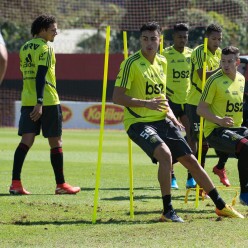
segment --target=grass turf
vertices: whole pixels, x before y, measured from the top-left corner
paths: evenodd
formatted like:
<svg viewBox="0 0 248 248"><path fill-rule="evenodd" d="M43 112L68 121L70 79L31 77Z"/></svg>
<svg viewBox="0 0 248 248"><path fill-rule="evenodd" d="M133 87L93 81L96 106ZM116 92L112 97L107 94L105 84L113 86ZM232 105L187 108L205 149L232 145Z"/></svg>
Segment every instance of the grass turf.
<svg viewBox="0 0 248 248"><path fill-rule="evenodd" d="M123 131L105 131L104 134L98 207L97 216L97 224L92 224L92 219L99 137L99 130L64 130L63 139L64 159L65 165L64 169L66 181L71 184L80 186L82 190L78 195L54 195L55 185L53 172L50 163L50 157L47 140L41 137L37 137L36 142L28 154L23 168L22 177L23 186L33 194L28 196L10 196L7 191L11 181L11 175L13 156L16 147L20 140L16 133L16 129L0 128L0 135L0 238L1 242L0 247L141 247L225 247L247 247L248 240L246 227L248 223L248 208L239 204L238 197L235 208L247 217L243 220L237 219L218 218L214 212L214 204L209 200L199 201L199 207L195 208L194 191L189 195L188 204L184 202L187 171L178 163L174 167L180 189L172 191L173 199L173 205L179 215L184 219L185 223L158 223L162 208L162 204L157 176L157 166L152 164L150 160L134 143L133 145L134 189L134 203L135 215L134 219L130 219L129 212L129 181L127 137ZM219 179L211 171L218 159L213 156L208 156L206 165L206 169L226 201L230 204L238 189L234 188L227 190L219 183ZM227 163L226 170L232 186L239 187L236 159L230 158ZM213 154L211 148L209 154Z"/></svg>

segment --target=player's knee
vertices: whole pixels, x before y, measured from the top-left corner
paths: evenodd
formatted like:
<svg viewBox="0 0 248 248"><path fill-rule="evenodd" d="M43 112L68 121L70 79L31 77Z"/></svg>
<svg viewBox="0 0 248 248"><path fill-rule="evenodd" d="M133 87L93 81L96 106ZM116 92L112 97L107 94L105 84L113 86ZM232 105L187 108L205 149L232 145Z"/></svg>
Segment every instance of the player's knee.
<svg viewBox="0 0 248 248"><path fill-rule="evenodd" d="M166 161L164 162L168 163L172 164L172 156L170 151L168 147L163 143L156 147L156 149L154 151L154 156L157 160L159 162Z"/></svg>
<svg viewBox="0 0 248 248"><path fill-rule="evenodd" d="M236 146L236 154L242 154L246 153L247 155L248 151L248 139L244 138L240 140L239 141Z"/></svg>

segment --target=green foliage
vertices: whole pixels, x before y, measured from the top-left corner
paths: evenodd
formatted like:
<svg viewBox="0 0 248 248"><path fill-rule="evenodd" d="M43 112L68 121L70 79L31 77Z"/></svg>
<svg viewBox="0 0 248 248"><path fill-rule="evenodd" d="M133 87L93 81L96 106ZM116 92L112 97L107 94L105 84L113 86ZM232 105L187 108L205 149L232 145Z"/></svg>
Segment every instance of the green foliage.
<svg viewBox="0 0 248 248"><path fill-rule="evenodd" d="M26 41L32 37L30 33L30 30L27 29L25 25L21 24L17 25L19 24L12 22L9 21L1 25L2 26L1 31L2 29L3 36L6 42L8 51L11 52L18 52L20 48L24 43Z"/></svg>
<svg viewBox="0 0 248 248"><path fill-rule="evenodd" d="M98 34L86 40L82 36L82 40L78 45L85 53L103 53L105 43L99 33L103 31L108 24L111 23L111 42L110 53L119 53L123 50L121 30L128 30L128 44L130 52L136 51L139 47L139 43L136 33L125 27L130 27L138 29L141 23L159 18L161 25L166 32L171 29L173 23L182 22L188 22L192 28L196 29L196 33L192 31L193 37L190 41L190 46L193 47L203 42L203 36L202 29L211 23L219 23L223 28L223 40L222 47L231 44L239 47L241 53L248 53L248 38L247 33L248 7L247 0L213 0L215 1L208 0L204 1L186 0L174 1L163 0L160 5L153 4L151 0L142 2L143 11L150 10L143 16L133 5L129 4L135 1L113 1L93 0L89 1L81 0L56 0L52 1L36 0L19 1L15 0L9 1L0 4L0 23L9 51L13 51L17 52L20 46L26 39L30 37L29 33L31 23L36 16L43 13L50 13L56 16L59 29L76 28L89 28L98 30ZM137 13L137 23L133 24L133 18ZM166 44L171 43L167 39Z"/></svg>

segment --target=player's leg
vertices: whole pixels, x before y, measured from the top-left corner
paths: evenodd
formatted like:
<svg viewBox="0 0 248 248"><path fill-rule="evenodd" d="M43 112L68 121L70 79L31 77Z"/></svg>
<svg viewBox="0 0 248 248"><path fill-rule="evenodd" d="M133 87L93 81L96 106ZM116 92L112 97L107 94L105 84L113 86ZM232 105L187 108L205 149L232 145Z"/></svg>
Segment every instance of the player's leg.
<svg viewBox="0 0 248 248"><path fill-rule="evenodd" d="M159 221L183 222L181 218L177 216L172 206L171 199L171 167L172 163L170 151L167 146L161 138L160 135L160 128L164 126L164 121L156 122L152 123L152 127L147 123L138 123L131 125L127 133L131 140L137 144L151 159L155 163L159 162L158 175L158 180L160 185L163 205L163 213ZM156 129L152 128L156 125ZM166 135L166 131L164 135Z"/></svg>
<svg viewBox="0 0 248 248"><path fill-rule="evenodd" d="M30 192L26 191L23 187L21 181L21 173L26 156L29 150L33 144L35 139L35 135L39 135L40 131L40 121L38 120L37 122L33 122L30 117L30 113L33 109L33 107L22 107L21 110L21 118L20 116L18 135L22 136L21 141L18 145L15 151L14 156L13 164L12 177L12 182L9 190L10 194L30 194Z"/></svg>
<svg viewBox="0 0 248 248"><path fill-rule="evenodd" d="M248 143L248 129L244 127L237 129L232 129L216 128L208 137L209 143L218 150L225 152L229 154L235 154L238 158L238 168L240 184L240 199L242 204L248 205L248 169L247 165Z"/></svg>
<svg viewBox="0 0 248 248"><path fill-rule="evenodd" d="M177 119L178 119L181 111L181 105L179 104L177 104L168 99L168 104L169 104L172 111ZM171 188L174 189L179 189L179 188L176 177L174 169L174 165L172 165L171 176Z"/></svg>
<svg viewBox="0 0 248 248"><path fill-rule="evenodd" d="M228 159L229 155L229 154L216 150L215 151L219 159L217 165L213 167L213 173L219 176L220 180L220 182L224 185L228 187L231 185L228 178L226 174L225 165Z"/></svg>
<svg viewBox="0 0 248 248"><path fill-rule="evenodd" d="M186 114L186 104L184 105L182 105L182 111L180 115L180 119L182 123L185 128L186 138L186 140L190 147L193 152L196 151L196 142L194 142L194 140L191 135L191 131L189 119L187 115ZM190 172L188 170L188 173L186 183L186 188L194 188L196 187L196 183Z"/></svg>
<svg viewBox="0 0 248 248"><path fill-rule="evenodd" d="M175 127L171 126L170 131L167 132L166 138L166 142L165 142L168 146L171 152L173 161L177 160L179 162L187 168L190 172L196 181L209 195L215 204L216 206L216 213L219 215L231 217L236 217L243 218L243 216L238 213L230 207L226 205L226 204L223 200L219 195L211 180L204 169L200 166L196 158L192 153L192 152L184 138L181 135L181 134Z"/></svg>
<svg viewBox="0 0 248 248"><path fill-rule="evenodd" d="M63 158L62 137L61 139L62 131L62 113L60 105L53 106L47 106L43 107L42 122L42 131L45 138L47 138L50 146L50 159L53 169L57 186L54 194L75 194L80 191L80 187L74 187L66 183L65 182L63 168L64 163Z"/></svg>

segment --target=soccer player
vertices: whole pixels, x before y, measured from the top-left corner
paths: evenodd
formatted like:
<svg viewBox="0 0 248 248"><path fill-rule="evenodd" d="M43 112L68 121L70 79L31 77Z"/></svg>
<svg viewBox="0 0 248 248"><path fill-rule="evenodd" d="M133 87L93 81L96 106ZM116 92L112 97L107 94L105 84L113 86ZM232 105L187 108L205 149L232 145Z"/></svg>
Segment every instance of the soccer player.
<svg viewBox="0 0 248 248"><path fill-rule="evenodd" d="M125 106L124 111L124 126L129 136L151 159L154 163L158 163L158 180L160 184L163 204L163 212L160 221L183 222L182 218L178 216L173 208L171 200L171 171L172 163L177 161L184 165L192 174L197 183L206 191L216 205L216 213L221 216L226 216L236 218L244 218L241 214L225 203L218 193L207 173L199 164L181 133L182 124L175 117L167 102L165 95L166 83L167 63L165 57L158 54L157 52L160 42L161 29L157 22L150 22L143 25L140 30L140 35L141 49L122 62L119 73L116 80L113 95L113 99L114 103Z"/></svg>
<svg viewBox="0 0 248 248"><path fill-rule="evenodd" d="M54 194L75 194L80 191L80 187L73 187L66 183L64 179L63 168L62 131L62 113L59 99L56 88L55 69L55 54L53 49L47 42L53 42L57 34L57 24L54 16L46 15L41 15L33 21L31 28L32 39L24 44L20 50L20 68L23 78L23 88L21 97L22 103L21 114L18 133L22 138L20 143L16 149L14 156L13 170L12 175L12 183L9 190L10 194L21 194L19 195L31 194L23 188L21 181L21 172L25 158L35 139L35 136L40 134L41 127L43 136L48 139L50 147L50 159L54 172L57 186Z"/></svg>
<svg viewBox="0 0 248 248"><path fill-rule="evenodd" d="M239 49L232 46L228 46L222 50L221 63L221 70L209 77L206 84L197 109L197 113L205 118L204 131L205 136L210 145L220 151L232 154L238 158L238 168L240 184L240 202L245 205L248 205L248 168L247 164L248 152L248 128L242 126L241 128L243 111L243 96L245 83L245 79L243 75L236 70L240 62L239 57Z"/></svg>
<svg viewBox="0 0 248 248"><path fill-rule="evenodd" d="M167 74L166 95L168 99L168 102L176 118L178 118L181 122L185 128L186 135L187 141L192 150L196 152L193 145L191 141L190 128L189 121L185 111L185 106L187 102L187 98L190 88L191 59L192 49L186 47L188 40L188 35L189 29L187 24L183 23L179 23L174 26L173 35L173 45L168 47L164 49L162 55L166 57L167 61ZM188 176L186 183L186 188L192 188L196 187L196 183L189 171ZM178 187L175 174L172 168L172 174L171 187L177 189Z"/></svg>
<svg viewBox="0 0 248 248"><path fill-rule="evenodd" d="M191 87L187 103L186 112L190 122L191 135L196 148L197 146L198 139L199 137L200 117L197 115L196 110L197 106L199 103L202 91L202 78L203 70L204 52L204 48L203 44L196 47L193 51L191 56L192 66L192 72ZM218 25L212 24L207 27L205 35L208 39L207 56L207 67L206 78L207 78L214 73L220 69L220 62L221 52L220 45L222 38L222 29ZM217 151L217 155L219 156L219 160L217 165L213 167L213 172L219 176L221 182L225 185L230 187L230 183L226 175L226 172L224 168L226 162L228 158L228 154L223 153ZM203 138L202 147L202 159L201 164L204 169L206 156L209 146L205 138ZM196 154L197 158L199 156Z"/></svg>
<svg viewBox="0 0 248 248"><path fill-rule="evenodd" d="M3 78L4 78L7 67L8 59L8 55L5 43L1 33L1 29L0 32L0 85L2 82Z"/></svg>

